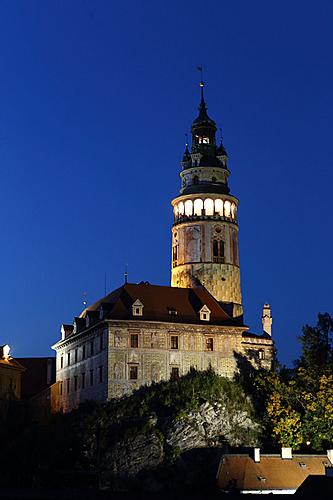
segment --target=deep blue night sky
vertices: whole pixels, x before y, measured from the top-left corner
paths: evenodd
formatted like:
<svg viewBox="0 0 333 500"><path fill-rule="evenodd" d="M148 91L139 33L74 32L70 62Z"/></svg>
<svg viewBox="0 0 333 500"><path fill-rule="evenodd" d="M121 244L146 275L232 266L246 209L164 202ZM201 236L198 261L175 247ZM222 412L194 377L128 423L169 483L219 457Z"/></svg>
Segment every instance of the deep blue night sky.
<svg viewBox="0 0 333 500"><path fill-rule="evenodd" d="M18 1L0 1L0 84L1 106L0 116L1 312L0 343L10 343L13 356L51 355L50 345L58 340L60 323L69 321L82 310L82 292L87 290L89 303L103 296L105 271L108 291L121 285L126 262L131 283L146 280L158 284L170 284L170 231L172 220L170 201L180 190L178 174L184 143L199 102L198 64L204 65L208 111L222 129L229 157L231 192L240 199L239 215L241 271L246 323L255 331L261 331L261 306L266 300L272 304L274 335L281 361L290 364L298 355L297 337L303 324L316 322L317 312L333 312L332 208L333 6L332 1L226 1L222 0L160 1Z"/></svg>

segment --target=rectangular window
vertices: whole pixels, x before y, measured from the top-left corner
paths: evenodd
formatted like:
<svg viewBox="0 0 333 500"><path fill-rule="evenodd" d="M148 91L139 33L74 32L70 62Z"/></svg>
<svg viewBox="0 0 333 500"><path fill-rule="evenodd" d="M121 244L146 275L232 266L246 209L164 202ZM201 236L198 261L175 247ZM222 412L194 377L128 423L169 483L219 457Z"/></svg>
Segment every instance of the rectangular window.
<svg viewBox="0 0 333 500"><path fill-rule="evenodd" d="M130 347L133 348L138 348L138 334L131 334L130 337Z"/></svg>
<svg viewBox="0 0 333 500"><path fill-rule="evenodd" d="M206 350L211 351L213 351L213 338L206 338Z"/></svg>
<svg viewBox="0 0 333 500"><path fill-rule="evenodd" d="M81 378L81 388L84 389L85 387L85 372L83 372Z"/></svg>
<svg viewBox="0 0 333 500"><path fill-rule="evenodd" d="M63 384L62 380L59 384L59 395L62 396L63 394Z"/></svg>
<svg viewBox="0 0 333 500"><path fill-rule="evenodd" d="M265 351L263 350L259 350L258 355L259 355L259 359L262 360L266 359L265 358Z"/></svg>
<svg viewBox="0 0 333 500"><path fill-rule="evenodd" d="M94 354L94 343L92 340L90 343L90 353L92 357Z"/></svg>
<svg viewBox="0 0 333 500"><path fill-rule="evenodd" d="M103 367L101 366L99 366L99 382L102 383L103 381Z"/></svg>
<svg viewBox="0 0 333 500"><path fill-rule="evenodd" d="M178 349L178 336L171 336L171 349Z"/></svg>
<svg viewBox="0 0 333 500"><path fill-rule="evenodd" d="M77 391L78 389L78 377L76 374L74 377L74 391Z"/></svg>
<svg viewBox="0 0 333 500"><path fill-rule="evenodd" d="M63 356L61 356L60 361L60 368L62 369L64 364L64 360Z"/></svg>
<svg viewBox="0 0 333 500"><path fill-rule="evenodd" d="M67 364L69 367L70 363L70 352L68 352L67 357Z"/></svg>
<svg viewBox="0 0 333 500"><path fill-rule="evenodd" d="M101 352L103 349L103 334L101 334L99 340L99 346Z"/></svg>
<svg viewBox="0 0 333 500"><path fill-rule="evenodd" d="M74 355L75 359L75 363L77 363L78 359L78 349L75 349Z"/></svg>
<svg viewBox="0 0 333 500"><path fill-rule="evenodd" d="M213 239L213 262L222 263L224 263L224 241L222 240Z"/></svg>
<svg viewBox="0 0 333 500"><path fill-rule="evenodd" d="M179 368L177 367L172 367L171 372L171 380L174 381L178 380L179 378Z"/></svg>
<svg viewBox="0 0 333 500"><path fill-rule="evenodd" d="M93 386L94 380L94 371L92 368L90 371L90 386Z"/></svg>
<svg viewBox="0 0 333 500"><path fill-rule="evenodd" d="M86 345L83 345L82 348L82 359L85 359L86 357Z"/></svg>
<svg viewBox="0 0 333 500"><path fill-rule="evenodd" d="M70 392L70 380L69 377L66 381L67 390L67 394L71 393Z"/></svg>
<svg viewBox="0 0 333 500"><path fill-rule="evenodd" d="M173 247L173 251L172 256L173 267L176 267L178 264L178 245L174 245Z"/></svg>
<svg viewBox="0 0 333 500"><path fill-rule="evenodd" d="M137 380L138 378L138 366L136 365L131 365L129 368L129 376L130 380Z"/></svg>

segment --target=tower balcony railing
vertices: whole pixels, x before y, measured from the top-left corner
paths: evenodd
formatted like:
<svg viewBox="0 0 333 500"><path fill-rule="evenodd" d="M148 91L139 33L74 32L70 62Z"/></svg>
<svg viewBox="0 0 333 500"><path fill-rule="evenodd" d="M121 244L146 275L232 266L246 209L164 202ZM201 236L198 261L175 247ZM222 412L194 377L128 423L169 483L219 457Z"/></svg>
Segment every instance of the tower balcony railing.
<svg viewBox="0 0 333 500"><path fill-rule="evenodd" d="M234 219L230 216L226 216L222 215L215 213L217 214L211 215L204 215L206 214L198 215L187 215L183 214L176 217L174 217L174 224L187 223L185 222L198 221L208 220L217 221L224 221L231 222L235 224L237 224L237 219Z"/></svg>

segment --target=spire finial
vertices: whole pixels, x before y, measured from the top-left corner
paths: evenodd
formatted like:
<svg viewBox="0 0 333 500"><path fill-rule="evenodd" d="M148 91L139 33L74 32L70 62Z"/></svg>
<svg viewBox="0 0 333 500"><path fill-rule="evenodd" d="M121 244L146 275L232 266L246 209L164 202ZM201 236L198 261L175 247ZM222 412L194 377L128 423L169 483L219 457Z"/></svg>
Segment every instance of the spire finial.
<svg viewBox="0 0 333 500"><path fill-rule="evenodd" d="M199 66L197 66L198 71L200 71L201 75L200 87L201 89L201 103L204 104L204 95L203 90L204 86L203 73L203 66L201 65Z"/></svg>
<svg viewBox="0 0 333 500"><path fill-rule="evenodd" d="M125 266L124 279L126 285L128 282L128 266L127 263Z"/></svg>

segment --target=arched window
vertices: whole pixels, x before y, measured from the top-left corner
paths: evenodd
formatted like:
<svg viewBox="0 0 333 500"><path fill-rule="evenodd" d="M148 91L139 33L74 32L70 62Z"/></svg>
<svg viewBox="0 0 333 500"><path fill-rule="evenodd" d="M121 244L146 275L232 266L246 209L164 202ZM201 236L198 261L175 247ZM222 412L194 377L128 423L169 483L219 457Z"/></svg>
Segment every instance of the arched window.
<svg viewBox="0 0 333 500"><path fill-rule="evenodd" d="M224 213L226 217L230 217L231 204L230 201L226 200L224 203Z"/></svg>
<svg viewBox="0 0 333 500"><path fill-rule="evenodd" d="M214 203L212 199L207 199L204 201L205 215L211 216L209 215L214 215Z"/></svg>
<svg viewBox="0 0 333 500"><path fill-rule="evenodd" d="M174 214L176 220L178 216L178 205L175 205L174 208Z"/></svg>
<svg viewBox="0 0 333 500"><path fill-rule="evenodd" d="M235 219L235 209L236 207L234 203L232 203L231 206L231 215L232 219Z"/></svg>
<svg viewBox="0 0 333 500"><path fill-rule="evenodd" d="M186 200L185 203L185 215L188 216L192 216L193 212L193 204L192 200Z"/></svg>
<svg viewBox="0 0 333 500"><path fill-rule="evenodd" d="M223 201L220 199L216 199L215 202L215 212L219 214L221 216L223 216Z"/></svg>
<svg viewBox="0 0 333 500"><path fill-rule="evenodd" d="M199 183L199 178L196 174L193 178L193 185L198 185Z"/></svg>
<svg viewBox="0 0 333 500"><path fill-rule="evenodd" d="M184 215L184 203L182 202L180 202L178 206L178 211L180 216L183 215Z"/></svg>
<svg viewBox="0 0 333 500"><path fill-rule="evenodd" d="M223 240L213 239L213 262L220 263L224 263L224 242Z"/></svg>
<svg viewBox="0 0 333 500"><path fill-rule="evenodd" d="M195 199L194 202L194 215L201 216L203 207L203 201L200 199Z"/></svg>

